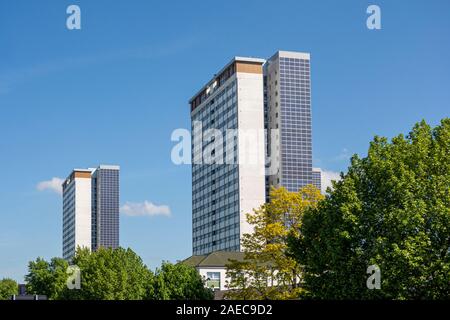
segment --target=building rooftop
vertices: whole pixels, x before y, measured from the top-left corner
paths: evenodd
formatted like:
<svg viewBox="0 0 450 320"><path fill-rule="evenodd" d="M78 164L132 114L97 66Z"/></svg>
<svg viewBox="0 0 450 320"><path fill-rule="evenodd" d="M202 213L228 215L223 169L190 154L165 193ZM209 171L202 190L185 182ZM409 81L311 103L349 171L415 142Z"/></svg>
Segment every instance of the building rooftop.
<svg viewBox="0 0 450 320"><path fill-rule="evenodd" d="M204 268L207 267L224 267L231 262L231 260L244 261L244 252L216 251L206 255L202 255L192 256L180 262L190 266L199 268L200 267Z"/></svg>
<svg viewBox="0 0 450 320"><path fill-rule="evenodd" d="M84 169L77 168L73 169L73 172L92 172L92 169L88 168L90 169Z"/></svg>
<svg viewBox="0 0 450 320"><path fill-rule="evenodd" d="M268 60L273 60L274 58L281 57L287 58L304 59L309 60L310 58L310 53L306 52L287 51L278 51Z"/></svg>
<svg viewBox="0 0 450 320"><path fill-rule="evenodd" d="M116 165L101 165L97 168L102 169L116 170L120 170L120 166Z"/></svg>
<svg viewBox="0 0 450 320"><path fill-rule="evenodd" d="M236 56L230 61L218 72L213 76L211 80L198 91L189 101L190 104L198 95L199 95L204 91L211 85L216 81L217 77L221 74L229 67L233 64L237 62L241 62L255 64L263 64L267 61L265 59L250 57L244 57Z"/></svg>

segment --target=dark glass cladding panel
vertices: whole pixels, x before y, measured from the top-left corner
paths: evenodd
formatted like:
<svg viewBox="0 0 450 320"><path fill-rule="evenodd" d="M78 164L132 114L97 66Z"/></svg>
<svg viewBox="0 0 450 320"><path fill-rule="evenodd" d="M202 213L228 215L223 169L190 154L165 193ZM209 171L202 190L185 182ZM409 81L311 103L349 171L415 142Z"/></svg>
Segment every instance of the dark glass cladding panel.
<svg viewBox="0 0 450 320"><path fill-rule="evenodd" d="M305 59L291 58L280 57L280 85L281 119L281 135L282 151L281 155L282 173L282 184L290 191L295 191L307 184L311 184L313 179L312 172L312 143L311 114L310 69L309 60Z"/></svg>
<svg viewBox="0 0 450 320"><path fill-rule="evenodd" d="M97 195L97 235L96 239L98 247L118 248L119 244L119 170L105 169L99 169L97 173L98 184Z"/></svg>

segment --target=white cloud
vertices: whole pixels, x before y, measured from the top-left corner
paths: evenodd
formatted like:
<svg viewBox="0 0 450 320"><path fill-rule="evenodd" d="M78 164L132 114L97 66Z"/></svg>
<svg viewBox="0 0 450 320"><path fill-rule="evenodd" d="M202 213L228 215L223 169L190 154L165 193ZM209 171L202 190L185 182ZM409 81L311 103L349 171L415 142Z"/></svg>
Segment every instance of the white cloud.
<svg viewBox="0 0 450 320"><path fill-rule="evenodd" d="M338 172L331 171L325 170L321 170L321 185L322 193L325 193L327 188L330 187L332 187L331 181L333 180L337 181L340 180L340 173Z"/></svg>
<svg viewBox="0 0 450 320"><path fill-rule="evenodd" d="M122 206L120 212L128 216L164 216L168 217L171 216L171 211L168 205L156 205L149 201L145 201L141 203L137 203L127 202Z"/></svg>
<svg viewBox="0 0 450 320"><path fill-rule="evenodd" d="M37 190L42 191L48 190L56 193L60 195L62 195L62 185L64 181L65 180L57 177L55 177L50 180L46 181L39 182L37 186Z"/></svg>

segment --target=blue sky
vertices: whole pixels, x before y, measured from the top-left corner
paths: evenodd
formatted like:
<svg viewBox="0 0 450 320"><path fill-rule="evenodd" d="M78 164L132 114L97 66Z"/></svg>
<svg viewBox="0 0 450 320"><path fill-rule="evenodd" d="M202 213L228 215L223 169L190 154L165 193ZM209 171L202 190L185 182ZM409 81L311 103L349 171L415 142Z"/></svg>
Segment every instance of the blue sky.
<svg viewBox="0 0 450 320"><path fill-rule="evenodd" d="M450 1L422 1L257 1L74 1L0 1L0 165L2 178L0 185L0 277L11 277L22 282L28 261L40 256L47 258L61 255L61 197L50 189L37 189L39 182L66 177L74 167L91 167L100 164L119 164L121 168L121 202L150 203L169 206L171 215L133 216L121 215L121 246L133 248L152 269L163 260L175 261L191 255L191 170L189 166L175 166L171 161L171 133L175 128L190 128L188 99L216 72L235 55L267 58L279 49L311 52L312 61L312 89L314 165L333 172L347 169L349 154L365 154L370 140L376 134L391 137L399 133L407 133L414 123L423 119L434 125L449 114L450 88ZM69 31L66 27L66 9L71 3L81 6L82 30ZM366 8L371 4L380 5L382 15L382 29L374 31L366 28Z"/></svg>

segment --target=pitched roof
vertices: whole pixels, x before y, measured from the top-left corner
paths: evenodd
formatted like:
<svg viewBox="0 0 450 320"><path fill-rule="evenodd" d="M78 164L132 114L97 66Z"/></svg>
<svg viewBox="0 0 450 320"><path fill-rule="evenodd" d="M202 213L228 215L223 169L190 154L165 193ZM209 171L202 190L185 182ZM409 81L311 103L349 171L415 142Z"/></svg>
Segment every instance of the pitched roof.
<svg viewBox="0 0 450 320"><path fill-rule="evenodd" d="M216 251L211 253L207 255L202 255L192 256L188 258L181 262L182 263L195 267L224 267L229 264L231 260L244 261L244 252L240 252Z"/></svg>

